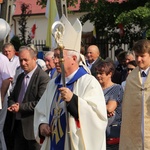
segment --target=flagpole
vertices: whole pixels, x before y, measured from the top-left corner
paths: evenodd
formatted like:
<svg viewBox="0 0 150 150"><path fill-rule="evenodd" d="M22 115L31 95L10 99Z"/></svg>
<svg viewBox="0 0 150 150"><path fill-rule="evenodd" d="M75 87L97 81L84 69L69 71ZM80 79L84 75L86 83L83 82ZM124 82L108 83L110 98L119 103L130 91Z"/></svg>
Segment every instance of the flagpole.
<svg viewBox="0 0 150 150"><path fill-rule="evenodd" d="M59 16L56 4L56 1L54 0L47 0L46 11L45 13L46 17L48 20L47 34L46 39L46 46L52 48L53 48L54 44L54 39L51 34L51 27L54 22L59 20Z"/></svg>

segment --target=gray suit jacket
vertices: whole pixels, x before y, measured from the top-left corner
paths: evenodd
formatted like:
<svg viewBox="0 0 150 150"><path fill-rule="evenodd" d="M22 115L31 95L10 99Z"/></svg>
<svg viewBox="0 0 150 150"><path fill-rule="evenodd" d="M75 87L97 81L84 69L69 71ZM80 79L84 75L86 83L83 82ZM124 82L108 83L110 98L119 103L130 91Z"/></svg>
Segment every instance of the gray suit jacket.
<svg viewBox="0 0 150 150"><path fill-rule="evenodd" d="M99 56L92 66L90 70L91 70L91 74L95 77L96 77L96 69L95 69L98 64L104 60L100 57Z"/></svg>
<svg viewBox="0 0 150 150"><path fill-rule="evenodd" d="M49 80L49 77L41 68L37 67L37 68L33 74L31 78L28 86L23 100L21 104L20 105L19 111L21 114L21 119L23 130L24 137L28 140L32 140L36 138L34 138L33 128L33 124L34 108L40 99L44 92L46 88L47 84ZM24 77L24 73L21 73L18 77L14 88L12 92L8 98L8 106L10 106L15 103L16 103L18 98L21 87L22 82ZM15 114L14 116L14 121L15 119Z"/></svg>
<svg viewBox="0 0 150 150"><path fill-rule="evenodd" d="M59 73L57 71L56 69L52 77L50 78L52 79L58 76ZM50 70L46 70L45 72L49 75Z"/></svg>

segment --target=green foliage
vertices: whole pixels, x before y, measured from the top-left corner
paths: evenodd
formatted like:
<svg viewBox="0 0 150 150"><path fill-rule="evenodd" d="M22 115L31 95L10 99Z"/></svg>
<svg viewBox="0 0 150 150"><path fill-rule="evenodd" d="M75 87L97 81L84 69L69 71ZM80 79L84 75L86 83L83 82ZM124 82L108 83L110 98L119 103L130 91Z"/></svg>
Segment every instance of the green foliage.
<svg viewBox="0 0 150 150"><path fill-rule="evenodd" d="M117 45L119 45L122 43L131 43L131 47L134 40L135 41L139 39L148 37L149 34L148 34L147 30L150 29L150 4L149 0L140 0L142 1L136 0L129 0L120 4L118 3L110 3L105 0L97 0L99 1L91 0L81 0L80 11L83 12L87 12L87 14L86 14L80 18L83 24L88 20L94 24L96 28L96 34L99 39L102 34L104 35L106 40L112 40L113 38L113 42ZM124 30L124 34L122 35L119 34L119 29L118 25L120 24L123 26ZM146 36L145 37L145 33L146 31Z"/></svg>
<svg viewBox="0 0 150 150"><path fill-rule="evenodd" d="M128 36L129 38L129 35L131 40L131 36L134 41L141 38L148 38L149 40L150 36L150 31L149 33L150 25L150 3L144 3L146 4L142 7L140 6L135 9L129 11L123 12L118 16L115 22L116 24L121 23L123 24L125 29L129 29L129 33ZM127 37L127 34L126 35Z"/></svg>
<svg viewBox="0 0 150 150"><path fill-rule="evenodd" d="M37 0L36 4L41 6L42 8L46 7L47 0Z"/></svg>
<svg viewBox="0 0 150 150"><path fill-rule="evenodd" d="M144 7L137 7L136 9L132 10L131 10L128 12L124 12L120 14L116 20L117 25L119 23L121 23L125 25L131 24L138 25L141 27L145 27L147 18L150 18L150 8Z"/></svg>
<svg viewBox="0 0 150 150"><path fill-rule="evenodd" d="M78 0L66 0L67 4L67 6L74 6L75 8L75 4L79 3L78 2Z"/></svg>
<svg viewBox="0 0 150 150"><path fill-rule="evenodd" d="M105 0L81 0L80 7L80 12L86 12L88 13L80 18L80 19L83 25L88 19L89 21L93 23L96 28L96 34L99 41L102 36L105 37L105 40L109 40L113 41L114 44L119 46L122 43L128 43L132 46L133 41L135 41L142 38L150 38L150 1L148 0L129 0L120 4L118 3L110 3ZM42 6L43 7L47 6L46 5L47 0L37 0L37 4ZM77 1L78 0L66 0L67 2L67 6L74 6ZM119 24L123 26L124 30L124 34L122 35L119 34Z"/></svg>

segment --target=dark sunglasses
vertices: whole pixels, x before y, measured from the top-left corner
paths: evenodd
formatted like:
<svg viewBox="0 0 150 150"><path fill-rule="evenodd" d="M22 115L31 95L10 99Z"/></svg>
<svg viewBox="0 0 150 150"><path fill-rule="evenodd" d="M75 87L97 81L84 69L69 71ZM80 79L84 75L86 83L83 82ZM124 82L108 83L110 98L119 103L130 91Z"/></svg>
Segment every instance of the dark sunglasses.
<svg viewBox="0 0 150 150"><path fill-rule="evenodd" d="M135 68L127 68L127 71L131 71Z"/></svg>

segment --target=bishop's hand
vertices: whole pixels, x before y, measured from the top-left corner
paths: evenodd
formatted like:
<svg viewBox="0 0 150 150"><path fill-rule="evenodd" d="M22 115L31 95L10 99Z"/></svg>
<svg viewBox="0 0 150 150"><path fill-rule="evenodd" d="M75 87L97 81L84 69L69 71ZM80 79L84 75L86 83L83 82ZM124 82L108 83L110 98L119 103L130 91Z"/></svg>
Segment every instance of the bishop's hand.
<svg viewBox="0 0 150 150"><path fill-rule="evenodd" d="M68 88L66 87L62 87L60 88L59 89L61 94L61 98L65 101L68 102L72 99L73 95L72 91Z"/></svg>
<svg viewBox="0 0 150 150"><path fill-rule="evenodd" d="M46 136L50 136L51 132L51 130L49 125L50 124L42 123L39 128L40 135L45 137Z"/></svg>

